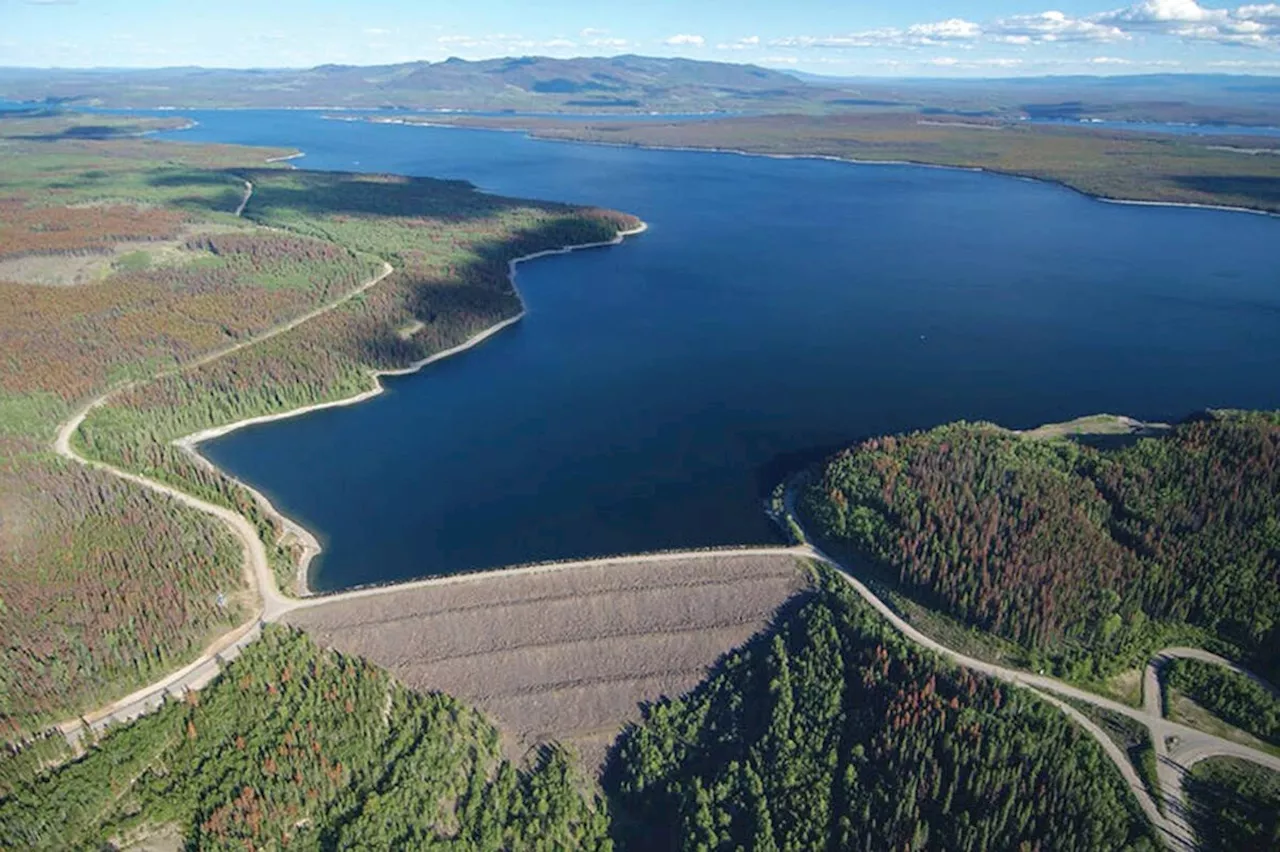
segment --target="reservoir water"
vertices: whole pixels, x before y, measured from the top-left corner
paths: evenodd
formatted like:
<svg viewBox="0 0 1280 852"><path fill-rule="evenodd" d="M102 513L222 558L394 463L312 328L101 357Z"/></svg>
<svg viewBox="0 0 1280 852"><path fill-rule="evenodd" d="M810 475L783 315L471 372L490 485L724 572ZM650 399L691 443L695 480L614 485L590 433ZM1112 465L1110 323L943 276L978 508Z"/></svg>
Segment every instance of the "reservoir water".
<svg viewBox="0 0 1280 852"><path fill-rule="evenodd" d="M861 437L969 418L1022 427L1104 411L1151 419L1179 418L1205 407L1280 408L1280 220L1247 214L1105 204L1056 186L962 171L600 147L533 141L519 134L328 121L306 112L194 112L201 125L172 138L297 146L308 154L299 167L378 171L464 179L501 194L603 205L633 213L649 222L649 232L618 247L544 259L522 266L517 282L530 310L525 320L473 350L387 384L388 393L360 405L242 430L204 446L215 463L266 491L281 509L316 532L326 547L311 580L318 590L525 562L646 550L777 541L760 507L764 495L789 464Z"/></svg>

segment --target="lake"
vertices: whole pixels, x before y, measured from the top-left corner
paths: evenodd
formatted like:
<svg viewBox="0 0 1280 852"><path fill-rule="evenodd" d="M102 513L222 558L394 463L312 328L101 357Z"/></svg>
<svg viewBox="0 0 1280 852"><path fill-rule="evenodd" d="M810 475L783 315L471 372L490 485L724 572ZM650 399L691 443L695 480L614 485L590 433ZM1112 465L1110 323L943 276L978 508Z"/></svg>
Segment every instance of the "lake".
<svg viewBox="0 0 1280 852"><path fill-rule="evenodd" d="M603 205L640 215L651 230L617 247L539 260L521 267L517 282L529 308L527 319L475 349L387 384L388 393L360 405L242 430L204 446L213 461L260 488L325 543L311 580L317 590L550 559L779 540L761 510L764 496L785 470L817 453L871 434L924 428L960 418L1027 427L1100 411L1167 420L1207 407L1280 408L1280 221L1248 214L1105 204L1052 185L964 171L600 147L533 141L521 134L327 121L313 112L191 112L201 125L171 138L298 146L308 154L298 166L461 178L501 194Z"/></svg>

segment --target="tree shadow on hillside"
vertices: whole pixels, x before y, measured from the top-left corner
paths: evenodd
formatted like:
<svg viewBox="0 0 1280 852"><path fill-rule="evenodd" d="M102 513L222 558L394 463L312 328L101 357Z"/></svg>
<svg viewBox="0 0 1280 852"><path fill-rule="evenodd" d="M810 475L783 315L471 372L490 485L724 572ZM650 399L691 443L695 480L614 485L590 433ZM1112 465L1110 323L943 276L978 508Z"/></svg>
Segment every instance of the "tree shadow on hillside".
<svg viewBox="0 0 1280 852"><path fill-rule="evenodd" d="M1176 175L1171 178L1179 186L1199 192L1218 195L1247 198L1270 207L1280 207L1280 176L1224 176L1202 175Z"/></svg>
<svg viewBox="0 0 1280 852"><path fill-rule="evenodd" d="M855 446L877 435L864 435L837 442L779 454L758 468L755 473L757 496L763 500L772 496L774 490L779 484L804 471L814 469L844 450Z"/></svg>
<svg viewBox="0 0 1280 852"><path fill-rule="evenodd" d="M137 136L142 132L140 127L132 126L90 125L76 125L57 132L41 134L16 135L10 138L25 141L51 142L73 140L78 141L91 140L109 140ZM29 113L20 115L20 117L29 118L34 117Z"/></svg>
<svg viewBox="0 0 1280 852"><path fill-rule="evenodd" d="M612 817L610 832L616 848L625 852L659 852L677 847L680 814L672 812L668 823L655 825L651 817L643 820L628 807L622 788L625 777L620 755L627 742L641 730L641 725L633 723L625 727L609 748L600 780ZM742 655L765 655L771 642L817 593L817 588L812 585L795 593L776 609L768 624L746 642L721 655L697 686L680 696L672 696L640 704L642 718L647 717L652 710L676 699L697 701L715 687L714 681L730 672L730 663ZM732 744L726 737L728 731L717 731L715 724L701 727L704 739L696 745L710 750L719 749L715 763L726 765L731 761L745 759L746 755L724 753ZM757 733L768 726L769 720L764 710L752 714L752 695L743 695L747 709L744 714L744 731L735 741L740 744L754 742ZM750 671L746 673L749 680L756 672Z"/></svg>
<svg viewBox="0 0 1280 852"><path fill-rule="evenodd" d="M462 343L475 334L517 314L522 306L508 274L509 260L536 252L608 240L615 234L616 222L575 214L566 207L566 215L549 218L535 226L516 230L506 237L478 241L470 247L471 260L451 267L444 275L439 268L393 257L396 272L383 286L400 288L397 298L402 315L389 315L367 323L354 341L354 355L362 364L381 370L400 369ZM407 337L400 332L411 318L423 326ZM503 205L519 203L498 199ZM405 246L405 257L412 247Z"/></svg>
<svg viewBox="0 0 1280 852"><path fill-rule="evenodd" d="M464 221L491 218L509 209L533 206L535 202L520 201L482 193L466 181L370 174L271 169L229 169L206 172L205 183L225 182L229 177L253 182L256 190L245 215L267 221L294 215L321 217L341 215L368 215L408 218L435 218L453 221ZM173 186L192 181L181 175L156 175L150 180L156 186ZM535 203L539 208L558 209L562 205Z"/></svg>

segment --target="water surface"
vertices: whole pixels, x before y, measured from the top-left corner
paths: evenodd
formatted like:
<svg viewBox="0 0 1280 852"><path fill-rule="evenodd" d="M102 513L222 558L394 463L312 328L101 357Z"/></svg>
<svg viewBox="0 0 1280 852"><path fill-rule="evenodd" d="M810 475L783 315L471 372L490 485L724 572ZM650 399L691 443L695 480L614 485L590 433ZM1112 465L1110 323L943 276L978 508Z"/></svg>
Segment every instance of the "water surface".
<svg viewBox="0 0 1280 852"><path fill-rule="evenodd" d="M530 308L527 319L476 349L387 384L389 393L365 404L247 429L205 446L214 461L261 488L326 543L312 584L321 589L531 561L678 547L773 542L776 535L761 512L761 498L789 460L867 435L926 427L961 418L1024 427L1106 410L1149 419L1177 418L1204 407L1280 407L1280 221L1256 215L1109 205L1051 185L960 171L613 148L533 141L518 134L336 122L299 112L197 113L201 126L176 138L300 146L305 167L374 170L466 179L503 194L599 204L638 214L652 229L619 247L550 258L520 267L519 286Z"/></svg>

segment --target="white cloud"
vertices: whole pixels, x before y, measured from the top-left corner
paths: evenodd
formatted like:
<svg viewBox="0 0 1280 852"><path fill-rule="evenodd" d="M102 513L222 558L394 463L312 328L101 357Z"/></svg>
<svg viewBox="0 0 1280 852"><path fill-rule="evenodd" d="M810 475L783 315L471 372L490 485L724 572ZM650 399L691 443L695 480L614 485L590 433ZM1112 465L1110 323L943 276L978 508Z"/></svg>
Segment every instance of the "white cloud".
<svg viewBox="0 0 1280 852"><path fill-rule="evenodd" d="M621 48L626 47L629 43L625 38L607 37L590 38L586 43L589 47L608 48Z"/></svg>
<svg viewBox="0 0 1280 852"><path fill-rule="evenodd" d="M1273 4L1248 5L1238 8L1235 13L1236 17L1243 20L1252 20L1270 24L1274 26L1280 26L1280 4Z"/></svg>
<svg viewBox="0 0 1280 852"><path fill-rule="evenodd" d="M570 49L577 46L575 42L571 40L563 38L556 38L542 43L541 46L550 49Z"/></svg>
<svg viewBox="0 0 1280 852"><path fill-rule="evenodd" d="M1233 9L1205 7L1195 0L1143 0L1132 5L1084 17L1074 17L1056 10L1009 16L982 23L956 18L904 27L891 27L822 36L802 35L776 39L769 43L776 47L829 49L912 48L935 46L969 47L984 43L1023 46L1053 43L1116 43L1132 40L1135 34L1167 35L1189 41L1207 41L1227 45L1280 49L1280 3L1246 4Z"/></svg>
<svg viewBox="0 0 1280 852"><path fill-rule="evenodd" d="M1204 7L1194 0L1144 0L1138 4L1093 16L1095 21L1141 32L1150 32L1177 37L1187 41L1202 41L1234 46L1280 49L1280 5L1271 3L1243 5L1234 9Z"/></svg>
<svg viewBox="0 0 1280 852"><path fill-rule="evenodd" d="M1143 0L1143 2L1097 16L1098 20L1137 25L1176 23L1191 23L1216 20L1226 16L1226 10L1213 10L1202 7L1194 0Z"/></svg>
<svg viewBox="0 0 1280 852"><path fill-rule="evenodd" d="M926 42L931 40L942 41L975 39L982 34L982 29L979 24L959 18L953 18L938 22L915 25L907 28L906 35L912 39L919 39Z"/></svg>
<svg viewBox="0 0 1280 852"><path fill-rule="evenodd" d="M1097 65L1129 65L1133 64L1131 60L1119 57L1105 56L1095 56L1088 60L1090 64Z"/></svg>
<svg viewBox="0 0 1280 852"><path fill-rule="evenodd" d="M716 48L720 50L745 50L758 48L761 42L760 37L755 35L743 38L732 42L716 44Z"/></svg>
<svg viewBox="0 0 1280 852"><path fill-rule="evenodd" d="M703 36L694 34L679 34L668 37L664 42L667 46L685 46L702 47L705 43L705 39Z"/></svg>
<svg viewBox="0 0 1280 852"><path fill-rule="evenodd" d="M584 39L590 39L608 35L610 31L606 29L587 27L580 30L579 36Z"/></svg>
<svg viewBox="0 0 1280 852"><path fill-rule="evenodd" d="M907 47L934 46L974 41L983 34L980 24L957 18L937 22L913 25L906 28L883 28L861 31L848 34L818 37L810 36L797 36L773 40L771 44L779 47L852 49L882 47Z"/></svg>
<svg viewBox="0 0 1280 852"><path fill-rule="evenodd" d="M1103 42L1124 40L1130 37L1118 27L1085 19L1072 18L1059 11L1049 11L1036 14L1017 15L997 20L984 28L984 32L996 40L1011 44L1028 44L1050 42Z"/></svg>

